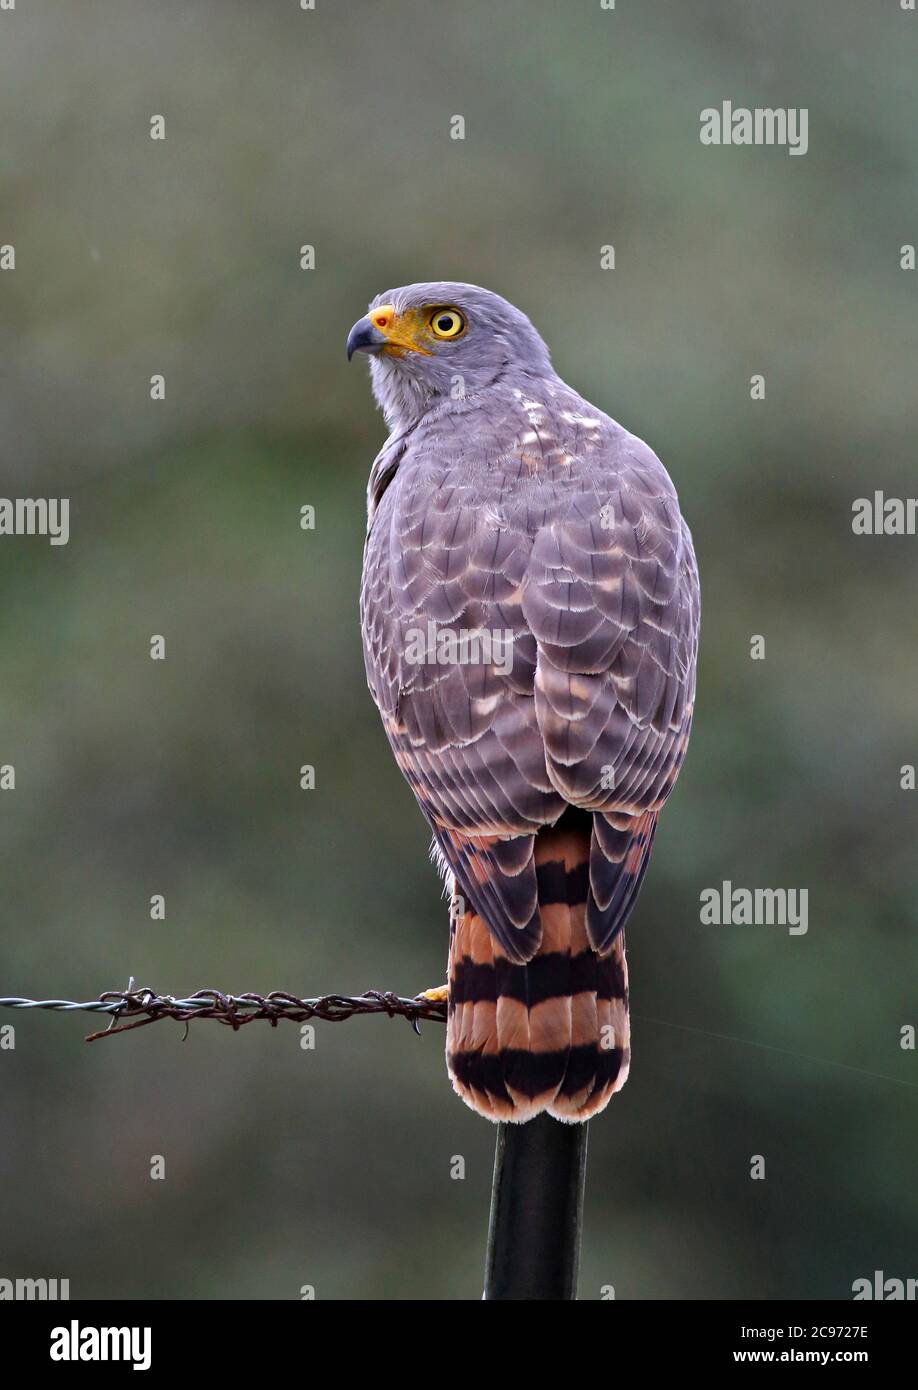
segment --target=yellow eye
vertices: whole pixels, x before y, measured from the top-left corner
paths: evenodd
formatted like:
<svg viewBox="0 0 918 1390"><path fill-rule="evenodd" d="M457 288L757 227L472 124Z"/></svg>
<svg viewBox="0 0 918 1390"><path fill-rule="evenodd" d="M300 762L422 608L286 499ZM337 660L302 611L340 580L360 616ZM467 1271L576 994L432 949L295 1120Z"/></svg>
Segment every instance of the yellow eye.
<svg viewBox="0 0 918 1390"><path fill-rule="evenodd" d="M432 315L430 321L430 328L435 337L442 339L454 339L461 335L466 327L466 321L463 315L457 310L449 308L438 308Z"/></svg>

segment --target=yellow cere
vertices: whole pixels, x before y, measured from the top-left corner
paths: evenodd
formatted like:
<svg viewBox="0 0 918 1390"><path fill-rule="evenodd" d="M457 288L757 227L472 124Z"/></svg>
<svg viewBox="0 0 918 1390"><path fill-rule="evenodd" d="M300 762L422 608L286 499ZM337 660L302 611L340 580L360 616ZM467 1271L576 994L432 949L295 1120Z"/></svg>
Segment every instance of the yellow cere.
<svg viewBox="0 0 918 1390"><path fill-rule="evenodd" d="M376 307L367 314L368 320L388 339L383 352L398 356L409 350L425 355L432 355L430 345L433 341L454 339L464 334L466 322L462 314L456 309L442 306L429 306L397 312L392 304L385 304Z"/></svg>

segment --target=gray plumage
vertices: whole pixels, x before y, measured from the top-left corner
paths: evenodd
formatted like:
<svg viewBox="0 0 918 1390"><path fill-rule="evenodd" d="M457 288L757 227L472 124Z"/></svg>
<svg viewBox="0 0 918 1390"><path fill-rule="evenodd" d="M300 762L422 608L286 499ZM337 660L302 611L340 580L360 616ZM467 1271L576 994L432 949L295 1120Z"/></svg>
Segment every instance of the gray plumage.
<svg viewBox="0 0 918 1390"><path fill-rule="evenodd" d="M659 811L673 786L686 749L693 708L699 617L699 584L692 542L668 474L651 449L563 382L551 365L547 348L525 315L498 296L473 285L441 282L394 289L373 300L420 325L431 307L450 305L463 313L468 327L454 342L423 337L424 352L369 345L372 385L391 432L372 469L368 492L369 524L360 599L367 679L396 755L462 891L513 962L532 958L541 934L533 851L534 835L572 806L594 813L586 923L593 949L608 952L636 897ZM513 632L509 659L475 664L406 659L413 633L430 631Z"/></svg>

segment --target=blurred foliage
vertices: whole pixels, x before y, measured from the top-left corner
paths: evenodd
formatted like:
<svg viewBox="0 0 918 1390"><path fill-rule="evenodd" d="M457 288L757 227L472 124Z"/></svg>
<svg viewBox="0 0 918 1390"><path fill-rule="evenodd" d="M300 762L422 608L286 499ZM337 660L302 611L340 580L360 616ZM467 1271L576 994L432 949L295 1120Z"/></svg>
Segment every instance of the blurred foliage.
<svg viewBox="0 0 918 1390"><path fill-rule="evenodd" d="M914 136L915 16L868 0L624 4L397 0L248 4L89 0L23 7L0 16L0 242L16 245L16 272L0 274L2 494L71 498L71 544L4 538L0 760L16 764L17 790L0 795L4 923L0 993L82 998L135 979L161 989L418 990L443 980L448 925L422 822L390 756L364 683L356 610L367 470L385 434L359 365L344 362L344 335L375 291L428 277L471 280L500 291L532 315L565 378L654 446L671 470L695 535L704 586L700 684L692 746L629 934L635 1028L632 1080L592 1129L582 1297L614 1283L619 1297L848 1297L856 1276L915 1273L916 1070L898 1035L915 1016L915 794L899 790L899 765L916 762L915 539L854 538L849 519L855 496L914 492L916 282L899 268L899 245L918 240L918 148ZM74 1297L293 1297L309 1282L323 1298L475 1297L480 1290L493 1132L450 1094L439 1029L371 1019L318 1027L316 1051L301 1050L297 1028L162 1027L84 1048L88 1018L15 1015L16 1051L0 1051L0 1276L70 1277ZM698 112L721 102L809 108L810 153L701 147ZM698 892L719 882L809 888L809 934L699 924ZM317 765L316 791L298 789L302 762ZM148 659L151 634L166 635L166 662ZM448 139L451 114L465 114L467 140ZM166 375L166 401L148 399L152 373ZM749 401L752 373L766 375L766 401ZM149 920L151 894L166 895L166 921ZM166 116L166 141L149 140L150 115ZM302 504L317 506L316 531L298 528ZM149 1180L150 1155L165 1155L166 1181ZM451 1155L466 1156L467 1180L449 1180ZM761 1153L768 1178L750 1182L749 1156ZM754 633L766 635L766 661L748 659ZM305 243L316 246L316 270L298 268ZM617 269L599 269L605 243L616 246Z"/></svg>

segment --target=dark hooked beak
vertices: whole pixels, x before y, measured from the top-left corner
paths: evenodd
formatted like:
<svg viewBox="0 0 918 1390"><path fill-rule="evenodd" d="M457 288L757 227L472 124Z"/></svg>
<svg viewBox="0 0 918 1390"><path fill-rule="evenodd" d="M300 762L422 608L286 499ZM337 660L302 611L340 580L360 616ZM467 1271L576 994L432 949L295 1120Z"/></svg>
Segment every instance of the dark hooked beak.
<svg viewBox="0 0 918 1390"><path fill-rule="evenodd" d="M370 352L377 351L385 345L387 340L383 333L370 322L369 318L365 316L356 322L349 333L346 346L347 358L349 362L356 351L365 351Z"/></svg>

